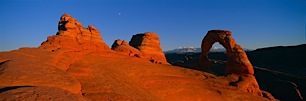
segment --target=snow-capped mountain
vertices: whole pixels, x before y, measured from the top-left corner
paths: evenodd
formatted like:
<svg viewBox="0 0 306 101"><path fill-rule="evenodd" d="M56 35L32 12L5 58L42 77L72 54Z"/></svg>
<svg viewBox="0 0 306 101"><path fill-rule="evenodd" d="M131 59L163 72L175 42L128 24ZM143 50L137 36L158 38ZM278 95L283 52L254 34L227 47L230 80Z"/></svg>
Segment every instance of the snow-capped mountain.
<svg viewBox="0 0 306 101"><path fill-rule="evenodd" d="M178 47L178 48L171 50L166 51L163 53L185 53L189 52L194 53L200 53L201 52L201 48L189 47ZM226 51L225 48L221 47L212 47L210 51L211 52L225 52Z"/></svg>
<svg viewBox="0 0 306 101"><path fill-rule="evenodd" d="M178 47L178 48L171 50L166 51L163 53L185 53L190 52L194 53L201 52L201 48L189 47Z"/></svg>
<svg viewBox="0 0 306 101"><path fill-rule="evenodd" d="M179 47L177 48L172 50L164 51L164 53L200 53L201 52L201 48L189 47ZM212 47L210 50L210 52L226 52L226 49L223 47ZM246 51L251 51L251 49L243 49Z"/></svg>

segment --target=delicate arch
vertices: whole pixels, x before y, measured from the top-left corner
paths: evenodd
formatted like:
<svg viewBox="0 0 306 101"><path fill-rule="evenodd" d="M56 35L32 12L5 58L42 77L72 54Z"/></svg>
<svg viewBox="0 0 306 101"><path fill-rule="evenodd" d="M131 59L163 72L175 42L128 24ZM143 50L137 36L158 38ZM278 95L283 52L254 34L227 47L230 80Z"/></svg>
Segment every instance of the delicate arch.
<svg viewBox="0 0 306 101"><path fill-rule="evenodd" d="M246 74L254 74L254 71L252 66L248 59L246 54L240 45L236 44L236 43L233 37L232 39L231 33L230 31L224 30L210 30L203 39L202 41L201 48L200 63L200 67L206 70L208 70L210 67L210 63L207 55L212 46L215 42L219 42L226 50L227 58L227 62L225 70L225 74L233 74L231 73L243 75Z"/></svg>

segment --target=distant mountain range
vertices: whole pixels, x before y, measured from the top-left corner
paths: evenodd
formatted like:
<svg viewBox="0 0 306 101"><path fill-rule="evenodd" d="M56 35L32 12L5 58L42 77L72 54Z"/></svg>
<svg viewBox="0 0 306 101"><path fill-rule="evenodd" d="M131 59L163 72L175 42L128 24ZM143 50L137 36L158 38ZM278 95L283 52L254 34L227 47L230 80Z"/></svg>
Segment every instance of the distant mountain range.
<svg viewBox="0 0 306 101"><path fill-rule="evenodd" d="M189 52L196 53L201 52L201 48L189 47L179 47L177 48L172 50L164 51L164 53L185 53Z"/></svg>
<svg viewBox="0 0 306 101"><path fill-rule="evenodd" d="M177 48L172 50L164 51L164 53L200 53L201 52L201 48L189 47L179 47ZM210 50L210 52L224 52L227 50L225 48L221 47L212 47ZM250 49L243 49L246 51L253 51Z"/></svg>

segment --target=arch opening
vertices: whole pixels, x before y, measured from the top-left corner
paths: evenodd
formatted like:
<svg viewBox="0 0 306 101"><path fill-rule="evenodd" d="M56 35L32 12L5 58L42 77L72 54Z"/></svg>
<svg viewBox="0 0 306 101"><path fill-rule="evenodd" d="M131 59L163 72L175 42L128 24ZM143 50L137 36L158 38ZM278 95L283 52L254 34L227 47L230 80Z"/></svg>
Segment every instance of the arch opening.
<svg viewBox="0 0 306 101"><path fill-rule="evenodd" d="M221 76L225 75L224 72L226 64L227 58L226 52L225 48L219 43L217 42L213 44L212 47L207 55L210 62L210 67L208 71L214 74L214 75Z"/></svg>

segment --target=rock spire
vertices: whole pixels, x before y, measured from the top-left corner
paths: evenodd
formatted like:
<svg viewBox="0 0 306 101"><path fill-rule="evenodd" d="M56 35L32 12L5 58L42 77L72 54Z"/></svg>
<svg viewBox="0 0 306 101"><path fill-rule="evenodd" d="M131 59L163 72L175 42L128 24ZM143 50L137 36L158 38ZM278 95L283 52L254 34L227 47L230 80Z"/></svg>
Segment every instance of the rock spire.
<svg viewBox="0 0 306 101"><path fill-rule="evenodd" d="M71 16L67 14L63 14L60 18L60 20L58 24L58 32L55 34L57 35L49 36L46 41L41 44L40 48L51 50L55 50L63 48L65 49L74 50L84 50L82 49L89 50L108 50L109 48L104 41L103 41L99 31L93 26L89 24L87 28L82 27L82 24L76 20L76 19Z"/></svg>

